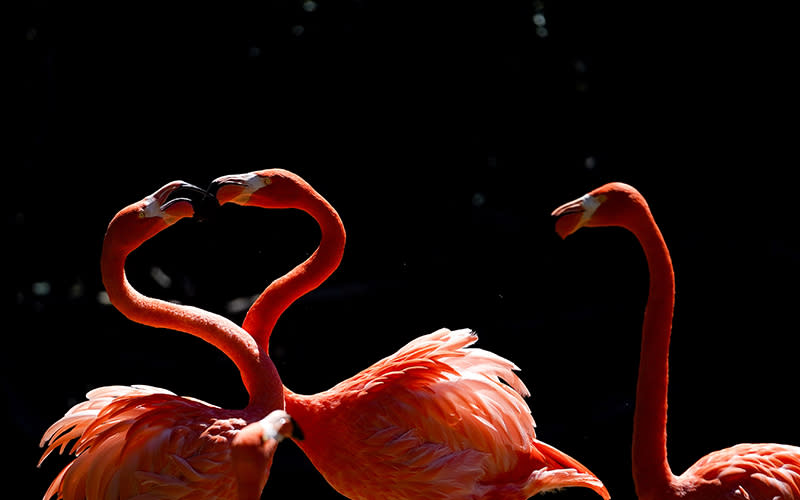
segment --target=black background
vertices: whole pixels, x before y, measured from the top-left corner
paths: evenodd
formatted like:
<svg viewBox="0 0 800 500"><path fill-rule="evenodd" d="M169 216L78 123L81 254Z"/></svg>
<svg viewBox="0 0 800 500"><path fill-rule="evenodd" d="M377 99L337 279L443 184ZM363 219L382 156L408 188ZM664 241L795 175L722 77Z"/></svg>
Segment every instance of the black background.
<svg viewBox="0 0 800 500"><path fill-rule="evenodd" d="M10 67L12 124L3 192L5 345L0 376L14 482L26 490L19 498L38 498L67 460L53 456L37 471L40 434L94 386L148 383L231 408L243 407L247 398L234 367L220 352L190 336L138 326L98 300L100 250L105 227L117 211L177 177L204 186L217 176L279 166L300 174L337 208L349 233L344 261L327 283L292 306L277 324L270 351L287 386L300 393L323 391L411 340L440 327L476 329L482 346L511 359L522 368L540 438L582 461L604 481L615 498L631 498L630 441L641 322L648 287L645 260L633 236L619 229L584 230L562 242L554 232L550 210L609 180L628 181L645 195L672 251L677 279L677 301L671 357L669 444L671 468L678 474L704 454L741 441L800 443L796 422L797 367L795 314L800 256L796 232L797 117L791 16L764 3L704 2L702 6L668 3L649 5L570 1L500 2L318 1L315 5L294 0L201 6L188 2L27 2L15 13ZM320 235L311 217L296 211L268 211L225 206L216 220L201 224L184 221L145 245L129 258L128 277L143 293L196 305L241 321L244 312L230 307L231 301L255 294L314 251ZM300 494L310 499L337 497L293 444L280 448L264 497ZM593 498L586 490L560 492L559 498ZM167 287L152 278L155 267L171 278ZM544 15L546 33L537 30L534 15Z"/></svg>

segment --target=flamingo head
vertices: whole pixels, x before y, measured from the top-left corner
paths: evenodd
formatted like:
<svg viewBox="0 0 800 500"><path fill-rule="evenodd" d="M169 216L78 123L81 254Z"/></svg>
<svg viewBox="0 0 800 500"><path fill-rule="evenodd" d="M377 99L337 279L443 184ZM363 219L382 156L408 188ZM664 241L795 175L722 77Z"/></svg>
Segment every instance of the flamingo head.
<svg viewBox="0 0 800 500"><path fill-rule="evenodd" d="M217 200L221 205L229 202L241 205L251 205L266 208L289 208L295 206L302 192L313 191L305 181L298 176L288 171L280 169L269 169L244 174L223 176L214 180L208 190Z"/></svg>
<svg viewBox="0 0 800 500"><path fill-rule="evenodd" d="M304 437L302 432L293 419L289 414L282 410L274 410L266 417L259 422L263 428L262 443L272 439L281 442L286 437L299 440L303 440Z"/></svg>
<svg viewBox="0 0 800 500"><path fill-rule="evenodd" d="M234 437L231 443L231 463L238 485L239 494L238 498L259 498L268 480L274 455L277 449L278 443L286 437L293 437L298 440L299 430L290 416L284 410L275 410L266 417L259 421L254 422L241 429Z"/></svg>
<svg viewBox="0 0 800 500"><path fill-rule="evenodd" d="M645 200L639 192L631 186L620 182L612 182L595 189L581 197L562 205L554 210L551 215L558 217L556 224L556 231L563 239L583 227L626 226L626 217L630 215L630 208L634 205L647 206Z"/></svg>
<svg viewBox="0 0 800 500"><path fill-rule="evenodd" d="M119 245L135 247L141 242L186 217L191 217L195 214L193 200L201 194L205 196L205 191L190 184L182 181L174 181L167 184L142 200L132 204L123 209L112 219L107 232L106 239L111 239L113 231L113 240Z"/></svg>

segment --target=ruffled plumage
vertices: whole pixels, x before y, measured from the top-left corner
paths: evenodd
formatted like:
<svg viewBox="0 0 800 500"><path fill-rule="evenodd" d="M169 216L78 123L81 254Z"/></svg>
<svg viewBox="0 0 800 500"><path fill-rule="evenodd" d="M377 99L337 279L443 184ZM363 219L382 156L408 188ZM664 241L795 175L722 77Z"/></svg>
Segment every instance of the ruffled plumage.
<svg viewBox="0 0 800 500"><path fill-rule="evenodd" d="M57 448L61 454L71 440L77 439L69 452L77 457L61 471L44 495L45 500L55 495L68 500L90 498L94 499L143 498L195 499L229 497L235 494L236 486L230 463L230 443L237 431L253 418L240 411L224 410L195 399L180 397L163 389L139 385L102 387L87 393L87 400L76 405L45 432L40 445L47 446L39 464Z"/></svg>
<svg viewBox="0 0 800 500"><path fill-rule="evenodd" d="M683 474L677 477L677 482L685 492L695 493L697 498L705 498L705 490L709 489L715 493L726 492L727 498L744 500L775 499L800 500L800 447L795 446L767 443L741 443L725 449L713 452L700 459ZM686 498L695 498L690 494Z"/></svg>
<svg viewBox="0 0 800 500"><path fill-rule="evenodd" d="M442 329L415 339L395 353L329 390L312 397L287 395L287 409L304 429L307 440L298 443L332 486L347 497L355 500L371 498L396 499L421 498L473 499L484 498L525 499L541 491L568 486L586 486L608 499L608 493L599 480L580 463L536 439L533 419L523 397L530 393L515 372L518 368L511 362L485 350L469 347L478 340L472 331ZM348 412L324 411L339 405L346 405Z"/></svg>

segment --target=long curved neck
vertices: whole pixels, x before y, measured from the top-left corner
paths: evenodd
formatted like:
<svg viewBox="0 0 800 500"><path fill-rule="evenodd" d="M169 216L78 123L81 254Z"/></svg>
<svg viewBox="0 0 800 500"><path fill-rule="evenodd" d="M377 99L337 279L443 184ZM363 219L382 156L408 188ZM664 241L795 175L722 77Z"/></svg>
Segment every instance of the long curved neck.
<svg viewBox="0 0 800 500"><path fill-rule="evenodd" d="M239 370L249 395L248 409L256 409L267 411L283 407L282 385L277 370L269 357L244 330L222 316L194 307L175 304L143 295L130 285L125 275L124 265L128 254L134 249L119 251L107 239L104 243L101 264L103 282L112 304L129 319L149 326L177 330L196 336L217 347L231 359Z"/></svg>
<svg viewBox="0 0 800 500"><path fill-rule="evenodd" d="M634 483L640 498L648 498L650 492L667 491L673 478L667 459L666 436L668 381L668 366L669 346L673 314L675 285L672 264L666 244L649 210L644 205L640 217L628 227L637 237L646 255L650 279L648 299L644 317L636 399L632 453Z"/></svg>
<svg viewBox="0 0 800 500"><path fill-rule="evenodd" d="M314 191L306 191L294 206L290 207L300 209L313 216L321 228L321 237L319 246L309 258L282 277L271 283L250 308L243 322L243 328L252 335L263 349L268 352L270 335L279 317L295 300L316 288L327 279L340 264L344 250L346 234L341 220L337 212L327 201Z"/></svg>

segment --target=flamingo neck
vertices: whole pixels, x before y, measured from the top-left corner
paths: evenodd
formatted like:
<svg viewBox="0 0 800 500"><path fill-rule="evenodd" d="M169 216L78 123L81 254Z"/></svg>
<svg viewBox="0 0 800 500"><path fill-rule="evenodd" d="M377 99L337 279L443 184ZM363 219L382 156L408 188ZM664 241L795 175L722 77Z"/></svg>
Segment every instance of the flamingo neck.
<svg viewBox="0 0 800 500"><path fill-rule="evenodd" d="M297 394L284 387L285 411L291 415L305 435L305 440L295 442L310 457L326 447L326 443L330 438L329 433L331 416L339 412L335 409L346 401L344 395L333 390L328 390L312 395Z"/></svg>
<svg viewBox="0 0 800 500"><path fill-rule="evenodd" d="M303 414L307 413L309 409L307 403L308 397L306 396L300 395L293 392L287 388L284 388L284 395L286 406L286 411L296 419L295 414L301 418ZM289 408L291 408L295 413L289 413Z"/></svg>
<svg viewBox="0 0 800 500"><path fill-rule="evenodd" d="M320 226L321 237L319 246L309 258L282 277L277 279L261 294L248 311L242 326L246 331L251 333L258 343L265 351L269 352L269 338L278 319L285 310L298 298L315 289L329 277L338 266L343 256L346 234L341 220L337 212L327 201L311 189L292 207L305 211L315 219Z"/></svg>
<svg viewBox="0 0 800 500"><path fill-rule="evenodd" d="M271 359L246 332L222 316L194 307L175 304L143 295L131 286L126 277L124 267L126 259L131 250L122 252L115 249L107 239L104 243L101 268L103 281L111 303L128 318L136 322L158 328L165 328L185 332L200 338L220 349L232 360L239 370L249 395L248 409L266 412L283 407L282 385L277 371Z"/></svg>
<svg viewBox="0 0 800 500"><path fill-rule="evenodd" d="M640 498L649 498L648 492L665 492L674 477L668 464L666 433L668 389L668 359L674 301L675 284L671 260L667 246L646 204L641 217L629 227L641 244L647 259L650 280L647 306L644 317L634 419L632 458L634 483Z"/></svg>

